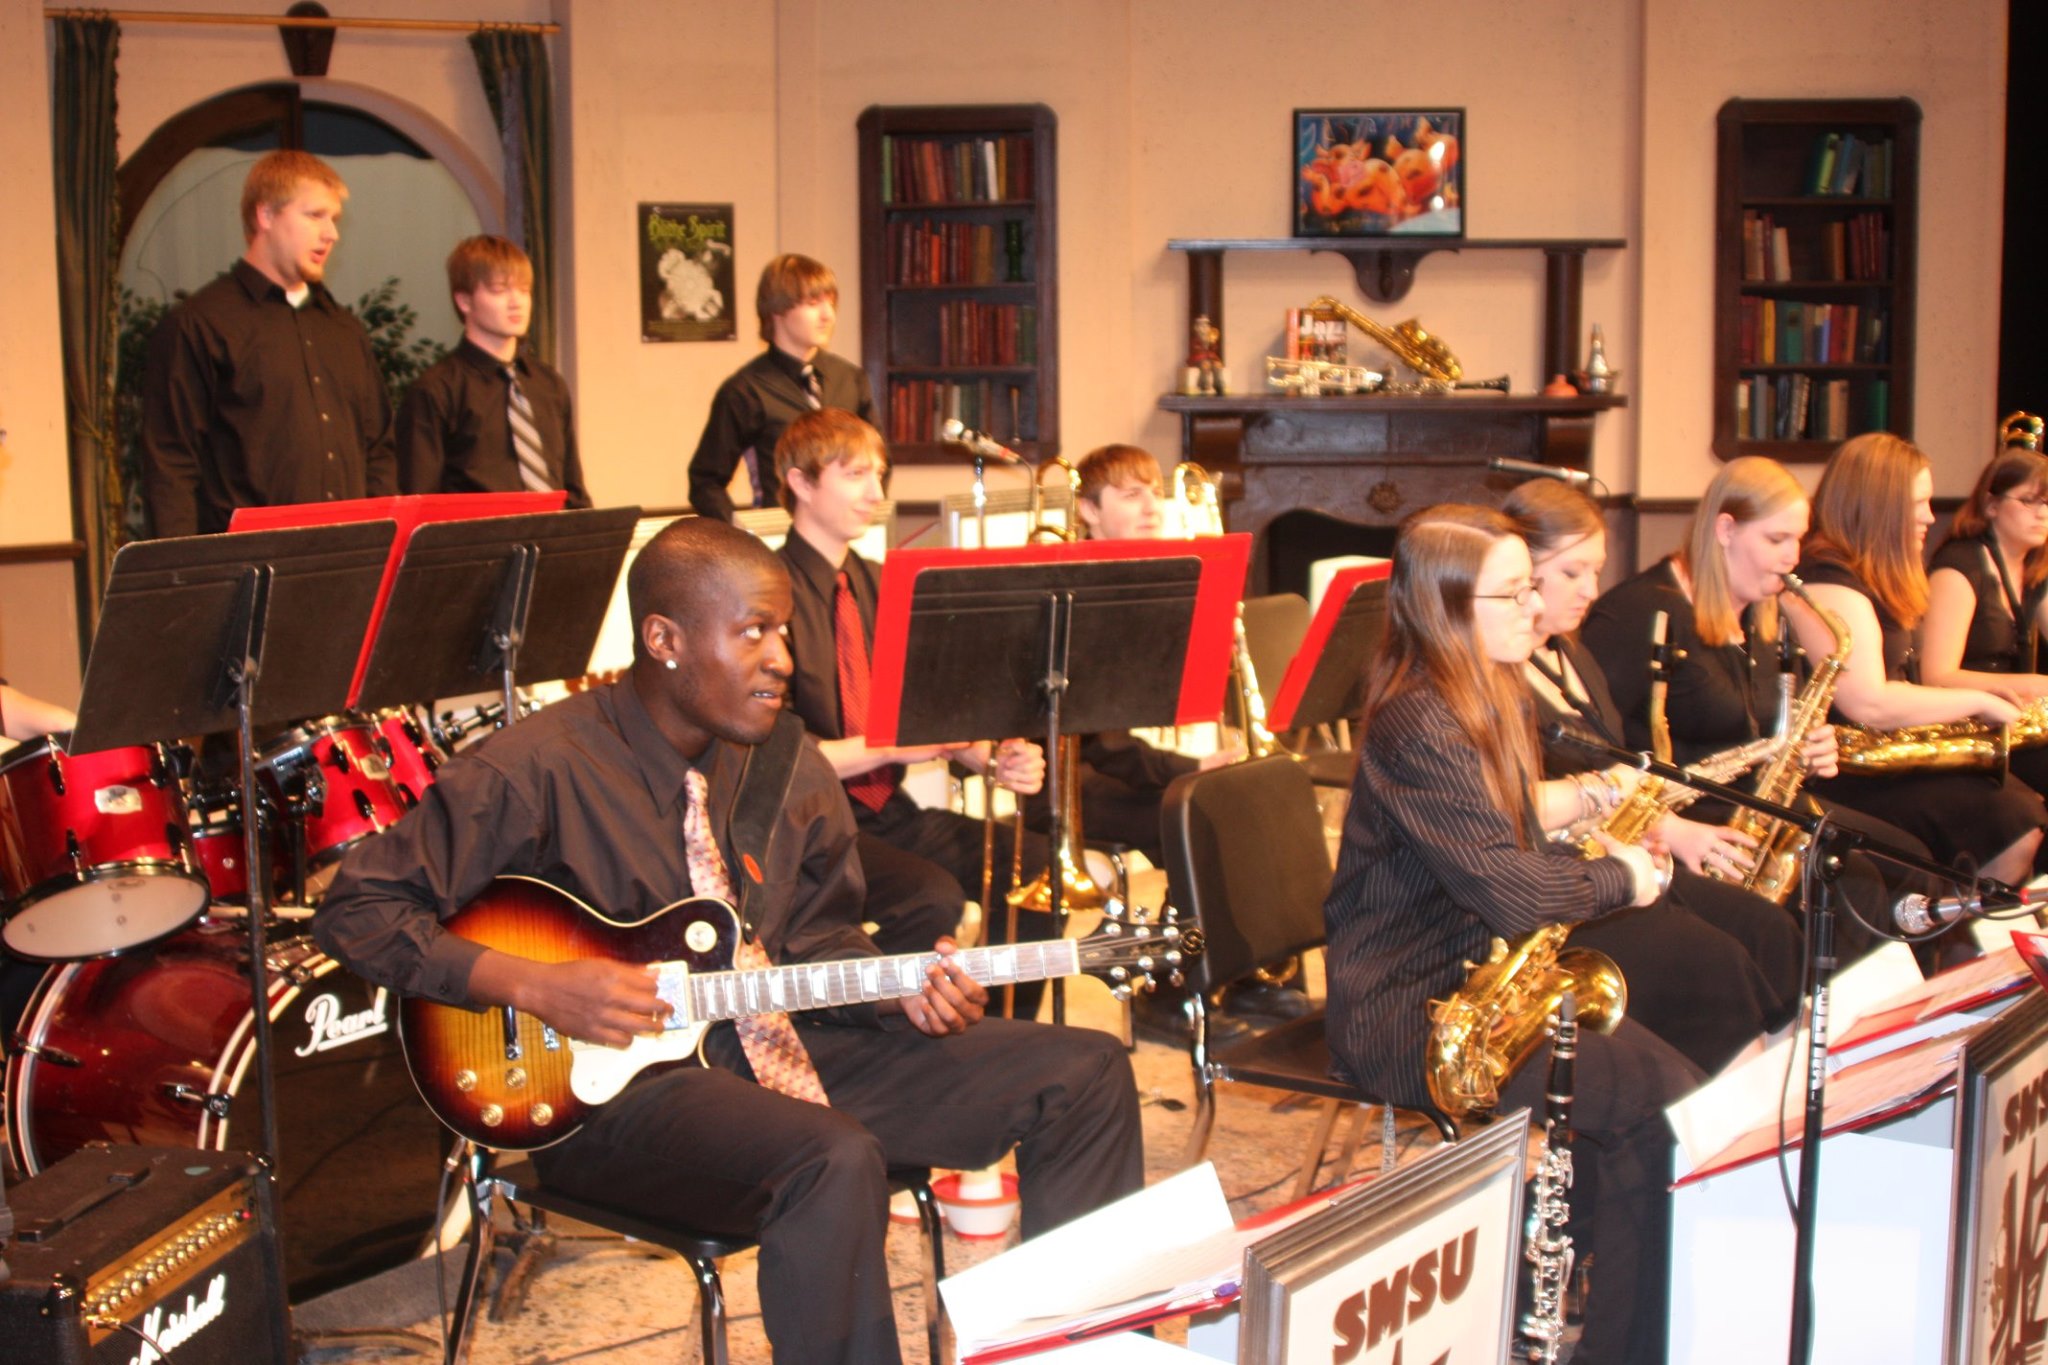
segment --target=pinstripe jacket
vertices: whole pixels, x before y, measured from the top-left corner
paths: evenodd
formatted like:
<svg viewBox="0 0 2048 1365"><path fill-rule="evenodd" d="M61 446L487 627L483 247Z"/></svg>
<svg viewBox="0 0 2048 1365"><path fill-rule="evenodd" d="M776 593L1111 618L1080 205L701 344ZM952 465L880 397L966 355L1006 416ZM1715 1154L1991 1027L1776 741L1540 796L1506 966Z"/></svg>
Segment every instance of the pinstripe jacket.
<svg viewBox="0 0 2048 1365"><path fill-rule="evenodd" d="M1483 959L1492 936L1515 939L1548 922L1576 922L1629 904L1633 889L1629 869L1617 859L1586 861L1562 850L1520 848L1510 817L1491 802L1475 751L1436 690L1425 684L1391 702L1374 718L1361 749L1334 880L1324 908L1329 980L1328 1033L1337 1075L1399 1106L1428 1107L1423 1065L1428 1002L1454 993L1466 976L1465 962Z"/></svg>

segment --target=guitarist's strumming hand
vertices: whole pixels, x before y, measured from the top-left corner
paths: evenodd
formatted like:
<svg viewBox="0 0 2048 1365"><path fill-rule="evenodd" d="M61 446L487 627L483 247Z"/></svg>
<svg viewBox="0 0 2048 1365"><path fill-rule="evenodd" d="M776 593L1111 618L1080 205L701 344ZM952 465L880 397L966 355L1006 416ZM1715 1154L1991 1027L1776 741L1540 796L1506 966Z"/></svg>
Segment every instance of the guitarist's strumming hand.
<svg viewBox="0 0 2048 1365"><path fill-rule="evenodd" d="M987 990L950 959L959 947L951 937L941 937L934 946L943 959L928 968L926 982L920 994L885 1002L881 1008L897 1007L915 1028L930 1036L942 1036L961 1033L983 1017L989 998Z"/></svg>
<svg viewBox="0 0 2048 1365"><path fill-rule="evenodd" d="M486 951L472 968L470 987L473 998L490 1004L508 1004L545 1022L564 1037L611 1047L628 1047L635 1035L656 1032L669 1011L657 992L655 976L646 967L597 956L548 964L501 951Z"/></svg>

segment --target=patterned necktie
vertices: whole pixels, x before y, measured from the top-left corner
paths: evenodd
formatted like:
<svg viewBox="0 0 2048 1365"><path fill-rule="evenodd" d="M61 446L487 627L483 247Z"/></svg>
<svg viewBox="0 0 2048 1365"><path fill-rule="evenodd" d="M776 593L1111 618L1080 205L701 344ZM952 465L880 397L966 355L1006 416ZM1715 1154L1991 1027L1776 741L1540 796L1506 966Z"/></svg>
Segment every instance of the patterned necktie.
<svg viewBox="0 0 2048 1365"><path fill-rule="evenodd" d="M823 407L821 381L814 366L806 363L802 368L801 375L802 386L809 405L814 411Z"/></svg>
<svg viewBox="0 0 2048 1365"><path fill-rule="evenodd" d="M501 370L508 382L507 416L515 458L524 487L529 491L550 491L556 487L549 474L543 453L540 435L534 421L532 406L519 381L515 367L508 365Z"/></svg>
<svg viewBox="0 0 2048 1365"><path fill-rule="evenodd" d="M734 1023L746 1056L760 1084L790 1097L823 1105L829 1105L820 1077L787 1013L778 1012L737 1018ZM692 768L685 777L688 803L683 822L684 843L693 893L733 902L733 889L723 858L712 835L708 813L708 781L700 771ZM759 943L743 935L734 952L735 966L742 970L760 970L773 966Z"/></svg>
<svg viewBox="0 0 2048 1365"><path fill-rule="evenodd" d="M837 574L834 605L834 639L843 737L850 738L864 734L869 701L870 680L868 651L859 612L846 573ZM873 811L879 812L898 785L894 765L887 765L845 780L848 795Z"/></svg>

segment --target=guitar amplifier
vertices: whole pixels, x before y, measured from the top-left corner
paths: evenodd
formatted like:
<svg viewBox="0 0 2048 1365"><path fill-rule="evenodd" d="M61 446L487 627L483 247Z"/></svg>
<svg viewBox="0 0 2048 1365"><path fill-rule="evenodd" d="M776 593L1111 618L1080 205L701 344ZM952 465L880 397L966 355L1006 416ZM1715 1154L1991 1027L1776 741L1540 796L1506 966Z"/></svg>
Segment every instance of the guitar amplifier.
<svg viewBox="0 0 2048 1365"><path fill-rule="evenodd" d="M165 1359L173 1365L236 1365L289 1359L287 1327L269 1185L245 1154L178 1148L143 1148L95 1142L10 1191L16 1237L4 1250L12 1280L0 1285L0 1362L35 1362L39 1365L142 1365Z"/></svg>

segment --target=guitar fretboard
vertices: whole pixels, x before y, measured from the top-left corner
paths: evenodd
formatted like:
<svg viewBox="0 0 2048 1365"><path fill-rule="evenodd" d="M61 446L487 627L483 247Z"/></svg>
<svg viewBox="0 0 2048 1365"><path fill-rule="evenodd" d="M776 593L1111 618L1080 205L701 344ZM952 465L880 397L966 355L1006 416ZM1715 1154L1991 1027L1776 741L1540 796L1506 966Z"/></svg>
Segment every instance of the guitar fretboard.
<svg viewBox="0 0 2048 1365"><path fill-rule="evenodd" d="M678 966L663 964L658 983L659 994L676 1011L672 1027L779 1012L797 1012L911 996L923 991L929 967L941 959L938 953L928 953L692 974ZM977 982L988 988L1073 975L1080 971L1077 942L1061 940L960 950L952 958Z"/></svg>

